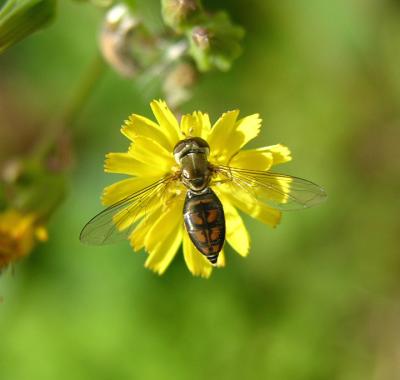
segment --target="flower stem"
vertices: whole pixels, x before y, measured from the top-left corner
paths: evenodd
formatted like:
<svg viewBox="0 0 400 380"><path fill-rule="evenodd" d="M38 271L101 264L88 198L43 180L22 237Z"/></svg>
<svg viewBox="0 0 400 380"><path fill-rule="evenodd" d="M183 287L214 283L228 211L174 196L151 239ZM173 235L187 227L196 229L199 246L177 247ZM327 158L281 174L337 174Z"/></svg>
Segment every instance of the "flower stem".
<svg viewBox="0 0 400 380"><path fill-rule="evenodd" d="M77 90L73 96L70 102L65 109L61 117L61 123L65 127L70 127L74 125L78 118L80 113L87 104L88 101L93 93L95 88L98 84L105 71L106 67L102 57L98 53L91 63L85 75L79 84Z"/></svg>
<svg viewBox="0 0 400 380"><path fill-rule="evenodd" d="M103 75L107 67L99 54L96 55L83 76L69 102L59 116L52 123L51 121L43 134L42 140L38 143L33 152L33 157L39 161L40 161L47 155L54 145L57 140L67 128L71 129L76 126L76 122L85 106L86 106L90 98Z"/></svg>

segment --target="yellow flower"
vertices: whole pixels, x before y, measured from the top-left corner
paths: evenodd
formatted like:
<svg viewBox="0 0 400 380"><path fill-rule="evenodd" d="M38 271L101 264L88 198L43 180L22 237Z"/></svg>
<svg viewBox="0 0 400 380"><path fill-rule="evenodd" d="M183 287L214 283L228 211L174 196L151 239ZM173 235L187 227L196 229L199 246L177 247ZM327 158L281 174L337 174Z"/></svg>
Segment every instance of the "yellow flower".
<svg viewBox="0 0 400 380"><path fill-rule="evenodd" d="M209 162L216 167L231 166L240 169L267 171L274 166L291 160L289 149L279 144L257 149L241 150L247 143L258 135L262 123L257 113L240 119L238 110L225 112L212 127L208 114L200 112L184 115L179 123L164 101L151 101L151 107L157 123L136 114L131 115L122 128L122 134L132 142L129 151L124 153L110 153L106 156L105 172L124 174L132 176L105 188L102 200L104 205L109 206L117 204L131 195L149 186L162 178L176 175L179 169L173 155L174 148L179 141L191 137L200 137L208 142L210 149ZM183 214L184 196L187 191L180 181L175 181L173 186L168 187L161 195L155 192L152 201L142 207L138 215L126 218L122 224L117 221L130 210L122 209L112 218L120 231L129 231L128 237L134 250L138 251L144 248L148 254L145 266L160 274L164 273L182 244L184 258L188 268L194 276L210 277L213 267L209 261L193 245L183 224ZM226 222L226 240L232 248L245 258L250 252L250 237L238 210L245 212L271 227L275 227L280 222L281 212L259 200L248 191L237 186L233 190L231 182L221 177L213 180L210 185L222 203ZM225 266L225 256L222 250L216 266ZM135 228L131 231L127 228L136 220ZM284 194L280 200L285 203Z"/></svg>
<svg viewBox="0 0 400 380"><path fill-rule="evenodd" d="M43 241L47 240L47 233L46 229L38 224L36 215L33 213L29 213L25 214L13 209L10 209L0 213L0 271L13 262L29 254L37 241Z"/></svg>

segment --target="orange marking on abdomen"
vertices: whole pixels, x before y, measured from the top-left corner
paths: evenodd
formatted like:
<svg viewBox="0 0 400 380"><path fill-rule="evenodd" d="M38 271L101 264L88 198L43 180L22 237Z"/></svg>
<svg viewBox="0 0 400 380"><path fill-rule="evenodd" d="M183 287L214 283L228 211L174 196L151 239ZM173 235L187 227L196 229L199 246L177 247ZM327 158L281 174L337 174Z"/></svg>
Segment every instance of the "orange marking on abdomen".
<svg viewBox="0 0 400 380"><path fill-rule="evenodd" d="M190 217L194 224L195 223L197 225L203 225L204 223L204 218L199 214L201 213L191 213Z"/></svg>
<svg viewBox="0 0 400 380"><path fill-rule="evenodd" d="M220 227L215 227L210 229L210 239L211 241L215 241L219 239L221 236L222 232L222 228Z"/></svg>
<svg viewBox="0 0 400 380"><path fill-rule="evenodd" d="M192 231L192 235L195 237L198 242L203 243L207 243L208 241L207 236L205 232L206 231L200 230L195 230L197 231Z"/></svg>
<svg viewBox="0 0 400 380"><path fill-rule="evenodd" d="M217 220L218 216L218 211L217 209L207 210L207 222L209 223L213 223Z"/></svg>
<svg viewBox="0 0 400 380"><path fill-rule="evenodd" d="M208 255L210 254L214 254L219 252L221 249L220 245L216 244L212 245L210 245L208 251L209 249Z"/></svg>

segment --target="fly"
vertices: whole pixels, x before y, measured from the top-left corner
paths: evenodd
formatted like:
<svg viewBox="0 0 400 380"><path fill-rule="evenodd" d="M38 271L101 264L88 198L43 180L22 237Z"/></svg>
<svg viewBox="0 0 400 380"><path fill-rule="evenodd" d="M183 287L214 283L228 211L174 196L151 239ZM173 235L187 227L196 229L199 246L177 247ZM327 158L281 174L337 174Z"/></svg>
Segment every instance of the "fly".
<svg viewBox="0 0 400 380"><path fill-rule="evenodd" d="M211 264L215 265L225 242L226 228L224 210L221 202L213 190L213 186L219 183L224 183L225 191L229 191L234 198L236 193L245 194L239 201L247 203L251 207L261 202L268 206L282 210L294 210L306 208L319 204L327 197L323 188L312 182L293 176L265 171L253 170L209 163L210 147L204 139L197 137L191 137L180 141L175 146L173 152L176 161L179 167L174 173L168 174L163 177L115 203L98 214L85 225L80 235L80 241L90 244L99 245L113 243L122 239L129 239L138 223L145 223L148 215L160 205L160 199L163 204L171 204L177 197L184 196L183 209L183 219L186 230L193 244L201 254L205 256Z"/></svg>
<svg viewBox="0 0 400 380"><path fill-rule="evenodd" d="M174 149L174 155L176 162L181 166L181 180L188 190L186 194L183 213L185 227L192 242L197 249L209 260L211 264L216 264L218 259L219 254L223 247L225 239L225 218L222 204L214 192L209 187L213 171L208 160L210 149L208 143L204 140L198 137L192 137L178 142Z"/></svg>

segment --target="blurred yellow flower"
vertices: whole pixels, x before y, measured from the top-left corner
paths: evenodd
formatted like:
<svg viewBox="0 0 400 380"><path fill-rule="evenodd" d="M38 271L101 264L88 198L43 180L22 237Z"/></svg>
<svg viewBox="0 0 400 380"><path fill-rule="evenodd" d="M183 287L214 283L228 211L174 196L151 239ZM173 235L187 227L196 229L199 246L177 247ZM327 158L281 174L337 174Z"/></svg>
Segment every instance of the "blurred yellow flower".
<svg viewBox="0 0 400 380"><path fill-rule="evenodd" d="M103 205L112 206L166 176L176 174L179 170L173 154L174 148L178 142L189 137L202 137L210 146L209 164L217 166L231 165L236 168L268 171L272 166L292 160L288 148L279 144L257 149L241 150L245 145L259 134L261 123L258 113L239 119L239 110L225 112L212 127L208 114L200 112L184 115L179 123L164 101L151 101L151 107L157 123L139 115L132 114L122 127L122 133L132 142L128 152L122 153L109 153L106 157L105 172L124 174L133 176L105 188L102 199ZM192 243L183 223L184 196L188 190L178 180L172 190L168 189L144 210L138 219L142 218L128 237L134 250L138 251L143 248L149 253L145 266L160 274L165 272L182 243L184 258L188 268L194 276L209 277L213 267L203 254L198 251ZM222 180L209 184L222 202L226 223L226 240L234 250L244 257L248 255L250 247L250 237L237 208L273 228L280 222L281 212L250 196L246 189L233 191L229 184ZM225 266L225 256L221 250L216 266ZM129 219L124 225L118 225L119 229L123 230L133 223L133 219Z"/></svg>
<svg viewBox="0 0 400 380"><path fill-rule="evenodd" d="M34 213L27 213L25 214L13 209L10 209L0 213L0 271L10 264L23 257L29 254L37 241L43 241L47 240L47 230L38 224L37 217Z"/></svg>

